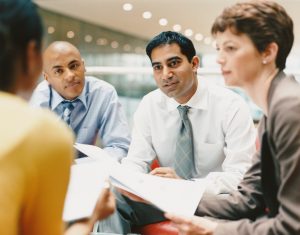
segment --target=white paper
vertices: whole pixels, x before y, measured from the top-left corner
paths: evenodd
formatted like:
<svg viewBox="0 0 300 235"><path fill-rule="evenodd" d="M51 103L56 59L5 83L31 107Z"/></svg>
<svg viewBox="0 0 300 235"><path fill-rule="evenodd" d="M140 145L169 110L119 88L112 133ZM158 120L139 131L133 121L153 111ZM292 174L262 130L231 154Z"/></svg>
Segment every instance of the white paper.
<svg viewBox="0 0 300 235"><path fill-rule="evenodd" d="M164 212L171 212L185 216L193 216L202 196L206 186L206 180L192 181L186 180L165 178L137 172L129 172L126 168L121 171L110 171L110 179L113 185L114 185L130 192L150 202Z"/></svg>
<svg viewBox="0 0 300 235"><path fill-rule="evenodd" d="M112 168L116 169L120 164L116 160L112 158L103 150L97 146L81 144L76 143L74 147L88 156L83 158L77 159L75 160L76 164L72 166L71 171L70 181L66 197L63 215L63 221L70 221L82 218L90 217L96 204L98 198L102 190L105 179L108 179L110 170L108 170Z"/></svg>
<svg viewBox="0 0 300 235"><path fill-rule="evenodd" d="M206 180L201 180L193 181L164 178L138 172L133 172L123 166L118 162L112 158L103 150L96 146L80 144L73 145L80 151L96 161L85 163L79 165L98 165L98 167L87 167L84 171L88 170L90 172L80 172L81 175L87 175L88 177L94 177L98 179L90 179L88 180L93 183L97 189L88 188L90 194L96 194L90 199L86 199L82 201L88 201L92 199L93 205L90 203L88 212L91 214L96 202L99 192L98 188L96 186L103 185L104 171L108 175L113 185L130 192L152 203L163 211L168 212L172 212L180 215L189 216L193 215L201 199L206 186ZM78 213L83 211L81 204L76 210L81 207L81 209ZM92 171L97 171L94 176L92 176ZM81 180L75 178L73 182ZM100 178L101 172L103 172L102 179ZM102 181L97 184L97 180ZM73 203L71 200L70 204Z"/></svg>
<svg viewBox="0 0 300 235"><path fill-rule="evenodd" d="M70 181L65 201L64 209L63 214L63 220L67 222L69 221L76 220L82 218L91 217L92 213L104 184L104 180L108 177L108 171L103 170L101 163L95 162L89 162L82 164L76 164L72 166L71 171Z"/></svg>

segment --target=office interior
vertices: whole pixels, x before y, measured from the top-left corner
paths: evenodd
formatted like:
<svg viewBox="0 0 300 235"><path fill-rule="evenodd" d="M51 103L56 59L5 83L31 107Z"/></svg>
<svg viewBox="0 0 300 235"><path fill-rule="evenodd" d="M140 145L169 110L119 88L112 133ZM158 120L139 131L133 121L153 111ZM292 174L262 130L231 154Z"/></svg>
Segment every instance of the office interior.
<svg viewBox="0 0 300 235"><path fill-rule="evenodd" d="M162 31L171 30L181 32L190 38L194 43L201 62L198 72L199 78L208 83L216 83L223 86L224 84L216 59L215 43L209 32L212 21L221 11L223 7L235 2L231 0L224 1L214 0L166 0L162 1L156 0L96 0L55 0L51 1L35 0L40 8L40 12L44 22L45 29L44 46L56 40L63 40L68 41L78 47L84 59L87 70L86 74L107 81L116 88L128 120L131 126L133 114L143 96L156 88L155 82L152 76L151 64L145 52L145 47L149 39ZM279 1L285 6L295 21L295 44L287 62L286 73L293 73L300 82L300 59L299 33L297 26L300 19L295 10L300 8L300 1L296 0ZM254 105L243 91L235 88L230 88L239 94L245 99L249 106L254 121L256 124L262 115L261 109Z"/></svg>

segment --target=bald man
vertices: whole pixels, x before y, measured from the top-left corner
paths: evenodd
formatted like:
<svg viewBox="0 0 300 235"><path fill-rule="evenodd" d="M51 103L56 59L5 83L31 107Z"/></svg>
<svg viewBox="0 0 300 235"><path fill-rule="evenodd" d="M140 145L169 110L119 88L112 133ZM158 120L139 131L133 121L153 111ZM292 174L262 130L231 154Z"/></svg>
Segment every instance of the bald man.
<svg viewBox="0 0 300 235"><path fill-rule="evenodd" d="M100 140L101 145L111 156L119 161L127 155L130 139L130 134L128 125L124 114L121 108L116 91L113 86L103 81L93 77L85 76L85 65L78 49L73 45L68 42L62 41L56 41L49 45L43 55L44 63L43 74L44 80L35 89L30 101L31 106L42 107L50 109L66 122L74 132L76 136L76 142L86 144L94 144Z"/></svg>

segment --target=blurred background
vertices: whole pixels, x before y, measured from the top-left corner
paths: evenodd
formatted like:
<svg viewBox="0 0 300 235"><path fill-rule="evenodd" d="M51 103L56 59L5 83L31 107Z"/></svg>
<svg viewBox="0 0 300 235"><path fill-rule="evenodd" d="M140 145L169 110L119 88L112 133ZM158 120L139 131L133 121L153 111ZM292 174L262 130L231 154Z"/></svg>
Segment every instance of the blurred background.
<svg viewBox="0 0 300 235"><path fill-rule="evenodd" d="M180 32L188 37L193 41L201 61L198 75L206 82L224 85L216 60L215 43L210 34L210 28L214 20L221 12L223 8L237 2L232 0L34 0L39 7L45 25L45 36L44 47L56 40L63 40L68 41L78 47L85 61L88 74L111 83L116 89L130 124L132 124L132 116L139 102L144 95L156 88L152 73L151 63L145 53L145 46L150 39L162 31L170 30ZM300 0L277 0L283 5L294 20L295 40L294 46L287 62L286 72L295 74L297 79L300 82L300 16L298 12L300 8ZM249 105L254 122L258 121L262 114L259 110L240 89L230 88L241 95Z"/></svg>

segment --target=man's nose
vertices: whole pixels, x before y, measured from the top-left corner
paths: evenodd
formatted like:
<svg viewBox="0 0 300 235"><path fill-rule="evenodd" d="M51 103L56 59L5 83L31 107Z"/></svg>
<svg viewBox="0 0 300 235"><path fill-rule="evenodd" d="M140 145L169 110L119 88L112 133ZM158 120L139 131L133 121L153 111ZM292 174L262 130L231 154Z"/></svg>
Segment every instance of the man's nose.
<svg viewBox="0 0 300 235"><path fill-rule="evenodd" d="M74 71L73 71L70 69L66 69L65 71L65 75L64 79L70 81L72 81L74 78Z"/></svg>
<svg viewBox="0 0 300 235"><path fill-rule="evenodd" d="M173 77L173 74L172 70L166 67L166 68L163 69L162 79L168 79L172 77Z"/></svg>

